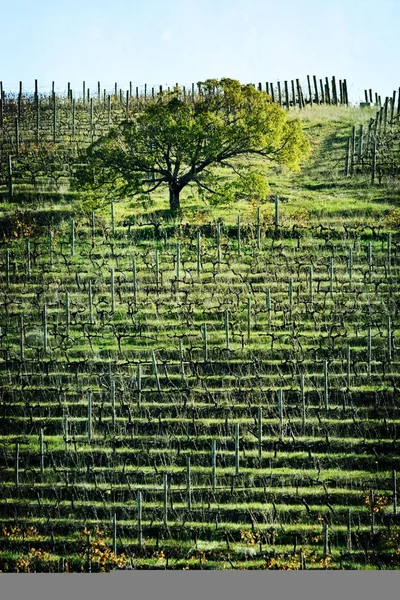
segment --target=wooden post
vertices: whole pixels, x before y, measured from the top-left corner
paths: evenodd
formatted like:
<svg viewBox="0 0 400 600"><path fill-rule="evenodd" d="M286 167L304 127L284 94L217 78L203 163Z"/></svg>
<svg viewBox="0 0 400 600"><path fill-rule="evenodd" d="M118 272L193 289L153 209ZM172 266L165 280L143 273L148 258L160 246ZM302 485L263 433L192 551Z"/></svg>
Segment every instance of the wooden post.
<svg viewBox="0 0 400 600"><path fill-rule="evenodd" d="M227 309L224 314L224 321L225 333L226 349L229 350L229 312Z"/></svg>
<svg viewBox="0 0 400 600"><path fill-rule="evenodd" d="M179 284L180 274L180 244L179 241L176 245L176 276L178 284Z"/></svg>
<svg viewBox="0 0 400 600"><path fill-rule="evenodd" d="M115 223L114 204L114 199L113 201L112 199L110 208L111 216L111 230L113 237L115 234Z"/></svg>
<svg viewBox="0 0 400 600"><path fill-rule="evenodd" d="M355 145L355 126L353 126L352 129L351 143L350 152L350 161L349 159L350 164L349 168L351 176L353 174L354 170L354 165Z"/></svg>
<svg viewBox="0 0 400 600"><path fill-rule="evenodd" d="M112 268L111 271L110 279L111 297L111 308L113 314L115 311L115 291L114 272L114 268Z"/></svg>
<svg viewBox="0 0 400 600"><path fill-rule="evenodd" d="M311 108L313 105L312 91L311 84L310 77L311 76L307 75L307 80L309 96L309 101Z"/></svg>
<svg viewBox="0 0 400 600"><path fill-rule="evenodd" d="M68 451L69 433L68 414L64 413L63 418L63 423L64 443L64 449L66 453Z"/></svg>
<svg viewBox="0 0 400 600"><path fill-rule="evenodd" d="M261 234L260 215L260 207L257 208L256 223L256 227L257 245L257 249L259 250L261 246Z"/></svg>
<svg viewBox="0 0 400 600"><path fill-rule="evenodd" d="M202 328L203 343L204 355L204 362L207 362L208 358L207 338L207 327L206 323L203 323Z"/></svg>
<svg viewBox="0 0 400 600"><path fill-rule="evenodd" d="M44 439L43 428L40 428L39 440L40 450L40 468L42 479L44 475Z"/></svg>
<svg viewBox="0 0 400 600"><path fill-rule="evenodd" d="M266 305L268 316L268 325L270 329L271 323L271 301L270 288L267 288L266 293Z"/></svg>
<svg viewBox="0 0 400 600"><path fill-rule="evenodd" d="M278 100L281 107L282 105L282 99L281 88L280 81L277 82L278 94Z"/></svg>
<svg viewBox="0 0 400 600"><path fill-rule="evenodd" d="M338 104L337 90L336 85L336 80L334 75L332 78L331 84L332 86L332 96L333 104L336 105Z"/></svg>
<svg viewBox="0 0 400 600"><path fill-rule="evenodd" d="M69 297L69 292L66 292L65 305L65 313L66 329L66 333L67 337L69 337L70 317Z"/></svg>
<svg viewBox="0 0 400 600"><path fill-rule="evenodd" d="M282 389L278 389L278 414L280 430L280 438L282 438L283 430L283 391Z"/></svg>
<svg viewBox="0 0 400 600"><path fill-rule="evenodd" d="M197 276L200 277L201 267L201 234L200 230L197 230L196 250L197 252Z"/></svg>
<svg viewBox="0 0 400 600"><path fill-rule="evenodd" d="M49 262L51 267L53 264L53 247L52 249L53 243L53 234L51 230L49 230Z"/></svg>
<svg viewBox="0 0 400 600"><path fill-rule="evenodd" d="M304 379L304 375L302 374L300 378L300 392L302 408L302 431L303 435L305 434L306 418L306 409L305 394Z"/></svg>
<svg viewBox="0 0 400 600"><path fill-rule="evenodd" d="M385 98L384 109L384 133L386 133L388 116L388 108L389 98L387 97Z"/></svg>
<svg viewBox="0 0 400 600"><path fill-rule="evenodd" d="M15 486L17 490L19 487L19 443L16 443L15 450Z"/></svg>
<svg viewBox="0 0 400 600"><path fill-rule="evenodd" d="M238 476L239 474L239 423L235 423L235 475Z"/></svg>
<svg viewBox="0 0 400 600"><path fill-rule="evenodd" d="M240 231L241 223L241 219L240 215L238 215L237 220L237 233L238 249L238 253L239 257L241 253L241 229Z"/></svg>
<svg viewBox="0 0 400 600"><path fill-rule="evenodd" d="M93 142L94 129L93 124L93 97L91 97L90 100L88 98L89 104L89 109L90 127L90 131L91 141Z"/></svg>
<svg viewBox="0 0 400 600"><path fill-rule="evenodd" d="M112 422L112 426L115 431L116 418L115 399L115 381L112 377L110 384L111 404Z"/></svg>
<svg viewBox="0 0 400 600"><path fill-rule="evenodd" d="M371 327L368 327L367 334L367 374L369 379L371 376L371 366L372 346L372 340Z"/></svg>
<svg viewBox="0 0 400 600"><path fill-rule="evenodd" d="M274 199L275 216L274 221L275 226L275 230L277 233L279 226L279 200L277 194Z"/></svg>
<svg viewBox="0 0 400 600"><path fill-rule="evenodd" d="M26 242L26 271L28 278L31 274L31 259L30 246L30 242L28 239Z"/></svg>
<svg viewBox="0 0 400 600"><path fill-rule="evenodd" d="M321 104L325 104L325 93L322 79L319 80L320 85L321 103Z"/></svg>
<svg viewBox="0 0 400 600"><path fill-rule="evenodd" d="M25 347L24 340L25 342L24 335L24 319L23 315L20 315L19 321L20 335L20 360L22 363L25 359Z"/></svg>
<svg viewBox="0 0 400 600"><path fill-rule="evenodd" d="M373 140L372 159L371 178L371 182L372 186L375 182L376 168L376 164L377 146L376 139L374 136Z"/></svg>
<svg viewBox="0 0 400 600"><path fill-rule="evenodd" d="M217 240L217 258L218 270L220 270L221 259L221 255L220 236L220 230L221 228L220 223L217 223L216 242Z"/></svg>
<svg viewBox="0 0 400 600"><path fill-rule="evenodd" d="M248 297L247 302L247 338L249 342L251 335L251 299L252 298Z"/></svg>
<svg viewBox="0 0 400 600"><path fill-rule="evenodd" d="M43 350L45 354L47 351L48 346L47 331L47 307L45 304L42 311L42 319L43 339Z"/></svg>
<svg viewBox="0 0 400 600"><path fill-rule="evenodd" d="M358 156L359 162L362 162L363 154L363 140L364 128L362 123L360 126L359 132L358 151Z"/></svg>
<svg viewBox="0 0 400 600"><path fill-rule="evenodd" d="M136 377L136 381L138 393L138 408L140 408L141 402L141 393L142 389L141 374L141 366L139 362L137 366Z"/></svg>
<svg viewBox="0 0 400 600"><path fill-rule="evenodd" d="M71 251L70 249L71 256L73 256L75 252L75 222L73 219L71 222L70 241L70 245Z"/></svg>
<svg viewBox="0 0 400 600"><path fill-rule="evenodd" d="M134 299L135 305L137 302L137 293L138 289L137 278L136 259L134 258L133 257L132 261L133 281L133 285Z"/></svg>
<svg viewBox="0 0 400 600"><path fill-rule="evenodd" d="M55 144L56 140L56 134L57 116L57 109L56 96L54 92L53 93L53 141Z"/></svg>
<svg viewBox="0 0 400 600"><path fill-rule="evenodd" d="M113 549L113 553L116 557L117 555L117 520L116 513L114 512L112 520L112 529L113 533L112 537L113 541L112 540Z"/></svg>
<svg viewBox="0 0 400 600"><path fill-rule="evenodd" d="M187 496L187 504L188 510L192 510L192 504L191 483L191 470L190 457L188 456L186 460L186 474Z"/></svg>
<svg viewBox="0 0 400 600"><path fill-rule="evenodd" d="M393 125L394 123L394 109L396 102L396 90L394 90L390 105L390 124Z"/></svg>
<svg viewBox="0 0 400 600"><path fill-rule="evenodd" d="M87 429L88 437L88 443L90 444L92 440L92 396L91 392L88 392L88 398L87 396L88 402L88 412L87 421L88 425Z"/></svg>
<svg viewBox="0 0 400 600"><path fill-rule="evenodd" d="M320 104L320 101L318 91L317 80L315 74L313 77L314 90L315 94L315 100L318 105Z"/></svg>
<svg viewBox="0 0 400 600"><path fill-rule="evenodd" d="M12 171L12 160L11 155L8 155L8 161L7 165L8 171L8 189L9 199L12 200L13 196L13 190Z"/></svg>
<svg viewBox="0 0 400 600"><path fill-rule="evenodd" d="M15 124L15 130L16 148L16 154L18 157L19 153L19 142L20 144L19 135L19 119L17 118L16 117L14 122Z"/></svg>
<svg viewBox="0 0 400 600"><path fill-rule="evenodd" d="M347 366L346 370L347 374L347 385L348 389L350 389L351 379L351 349L350 345L347 345L347 358L346 356L347 362Z"/></svg>
<svg viewBox="0 0 400 600"><path fill-rule="evenodd" d="M156 359L154 349L152 352L152 358L153 370L156 382L157 389L160 393L161 391L161 390L158 372Z"/></svg>
<svg viewBox="0 0 400 600"><path fill-rule="evenodd" d="M18 104L18 119L20 119L22 110L22 83L20 80L19 85Z"/></svg>
<svg viewBox="0 0 400 600"><path fill-rule="evenodd" d="M324 521L323 526L323 542L324 546L323 555L326 559L329 553L329 538L328 525Z"/></svg>
<svg viewBox="0 0 400 600"><path fill-rule="evenodd" d="M326 99L328 104L331 104L331 95L330 90L328 76L327 78L326 76L325 81Z"/></svg>
<svg viewBox="0 0 400 600"><path fill-rule="evenodd" d="M139 491L137 495L137 525L138 533L137 531L139 549L141 549L143 545L143 540L142 519L142 493Z"/></svg>
<svg viewBox="0 0 400 600"><path fill-rule="evenodd" d="M347 550L350 555L352 552L352 546L351 519L351 511L352 510L348 509L347 514Z"/></svg>
<svg viewBox="0 0 400 600"><path fill-rule="evenodd" d="M347 80L345 79L344 78L343 83L344 101L347 106L348 106L349 102L348 97Z"/></svg>
<svg viewBox="0 0 400 600"><path fill-rule="evenodd" d="M94 246L95 226L95 215L93 211L91 214L91 239L92 249Z"/></svg>
<svg viewBox="0 0 400 600"><path fill-rule="evenodd" d="M349 249L348 256L348 270L349 280L349 284L350 290L352 286L352 282L353 264L353 254L351 246Z"/></svg>
<svg viewBox="0 0 400 600"><path fill-rule="evenodd" d="M294 80L291 80L291 84L292 100L293 106L295 109L296 105L296 100L295 85Z"/></svg>
<svg viewBox="0 0 400 600"><path fill-rule="evenodd" d="M388 315L387 320L387 349L388 361L391 362L392 356L392 344L391 323L391 319L390 315Z"/></svg>
<svg viewBox="0 0 400 600"><path fill-rule="evenodd" d="M183 345L183 341L181 337L179 340L179 357L181 376L183 382L185 379L184 362Z"/></svg>
<svg viewBox="0 0 400 600"><path fill-rule="evenodd" d="M273 83L271 82L270 86L272 102L274 103L275 101L275 93Z"/></svg>
<svg viewBox="0 0 400 600"><path fill-rule="evenodd" d="M289 105L290 107L289 100L288 82L284 81L285 93L285 97L286 109L289 110Z"/></svg>
<svg viewBox="0 0 400 600"><path fill-rule="evenodd" d="M367 247L367 262L370 272L371 270L373 265L372 254L372 243L373 242L369 241Z"/></svg>
<svg viewBox="0 0 400 600"><path fill-rule="evenodd" d="M291 277L288 282L288 295L289 305L290 317L292 313L293 301L293 281Z"/></svg>
<svg viewBox="0 0 400 600"><path fill-rule="evenodd" d="M375 516L374 512L375 496L374 491L372 488L370 491L369 498L370 502L371 522L371 533L373 536L375 529Z"/></svg>
<svg viewBox="0 0 400 600"><path fill-rule="evenodd" d="M212 446L211 451L212 457L211 455L212 463L212 489L214 493L216 490L216 444L215 440L212 440Z"/></svg>
<svg viewBox="0 0 400 600"><path fill-rule="evenodd" d="M299 108L301 109L302 107L302 100L301 89L299 79L296 79L296 84L298 99Z"/></svg>
<svg viewBox="0 0 400 600"><path fill-rule="evenodd" d="M8 248L6 250L6 281L7 289L10 285L10 252Z"/></svg>
<svg viewBox="0 0 400 600"><path fill-rule="evenodd" d="M88 573L91 573L92 567L91 547L91 534L88 534L87 537L87 549L88 567Z"/></svg>
<svg viewBox="0 0 400 600"><path fill-rule="evenodd" d="M163 524L166 529L168 525L168 475L165 471L163 474Z"/></svg>
<svg viewBox="0 0 400 600"><path fill-rule="evenodd" d="M75 114L76 112L75 99L72 99L71 110L71 135L73 141L75 138Z"/></svg>
<svg viewBox="0 0 400 600"><path fill-rule="evenodd" d="M350 167L349 169L350 161L350 138L347 138L346 155L346 157L344 165L344 173L346 177L348 177L350 172Z"/></svg>
<svg viewBox="0 0 400 600"><path fill-rule="evenodd" d="M155 275L157 290L160 282L159 259L159 251L160 250L156 249L155 254Z"/></svg>
<svg viewBox="0 0 400 600"><path fill-rule="evenodd" d="M324 404L325 410L329 410L329 399L328 378L328 363L325 359L324 364Z"/></svg>

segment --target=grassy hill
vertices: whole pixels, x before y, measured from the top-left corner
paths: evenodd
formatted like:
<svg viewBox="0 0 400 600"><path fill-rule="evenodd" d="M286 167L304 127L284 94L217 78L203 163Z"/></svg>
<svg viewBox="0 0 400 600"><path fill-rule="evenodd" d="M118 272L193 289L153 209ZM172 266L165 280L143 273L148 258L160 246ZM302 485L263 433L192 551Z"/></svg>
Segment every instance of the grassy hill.
<svg viewBox="0 0 400 600"><path fill-rule="evenodd" d="M396 568L400 565L396 473L398 469L400 289L399 190L393 185L370 185L368 175L343 176L347 140L353 125L368 124L374 109L316 106L290 112L301 118L313 151L298 174L270 164L257 163L269 179L271 195L259 206L256 202L214 207L202 203L190 189L185 195L183 215L175 222L168 218L168 194L159 192L151 206L138 207L133 200L95 208L68 190L62 163L58 188L50 182L44 166L34 185L16 159L13 198L9 198L5 175L1 189L0 436L1 463L0 514L0 570L97 570L131 562L136 568L289 568ZM22 146L34 133L21 127Z"/></svg>

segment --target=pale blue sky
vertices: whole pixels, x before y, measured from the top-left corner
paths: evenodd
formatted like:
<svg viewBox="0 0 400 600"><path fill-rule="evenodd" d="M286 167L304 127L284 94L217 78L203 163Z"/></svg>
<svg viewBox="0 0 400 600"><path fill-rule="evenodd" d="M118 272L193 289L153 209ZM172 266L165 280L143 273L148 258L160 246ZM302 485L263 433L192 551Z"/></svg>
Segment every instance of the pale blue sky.
<svg viewBox="0 0 400 600"><path fill-rule="evenodd" d="M319 78L335 76L348 81L350 99L355 102L363 98L364 88L371 88L382 96L391 95L400 85L400 0L239 0L107 0L18 0L14 3L0 0L0 77L6 91L16 90L21 79L25 89L31 89L36 78L42 92L49 90L54 79L57 91L65 91L68 80L78 93L85 78L88 87L97 90L97 81L101 81L101 88L113 89L114 83L126 90L131 80L134 87L181 84L186 86L205 78L229 77L252 83L299 78L304 81L308 73Z"/></svg>

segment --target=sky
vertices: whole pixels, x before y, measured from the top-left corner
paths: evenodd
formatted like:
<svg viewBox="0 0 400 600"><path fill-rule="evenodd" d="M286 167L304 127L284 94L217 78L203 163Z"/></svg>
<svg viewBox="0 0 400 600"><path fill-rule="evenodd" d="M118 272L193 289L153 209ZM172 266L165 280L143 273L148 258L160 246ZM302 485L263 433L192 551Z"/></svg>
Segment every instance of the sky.
<svg viewBox="0 0 400 600"><path fill-rule="evenodd" d="M88 88L95 90L99 80L102 89L112 90L116 81L120 89L127 90L131 81L133 87L187 85L209 78L231 77L245 83L273 82L299 78L305 84L307 75L347 80L350 101L354 103L364 99L364 89L370 89L383 97L389 96L400 87L400 45L398 36L400 27L400 0L141 0L19 0L14 4L6 0L0 0L0 79L6 92L16 91L21 80L25 91L32 91L36 78L42 93L50 91L53 80L57 91L64 92L69 82L78 95L84 79Z"/></svg>

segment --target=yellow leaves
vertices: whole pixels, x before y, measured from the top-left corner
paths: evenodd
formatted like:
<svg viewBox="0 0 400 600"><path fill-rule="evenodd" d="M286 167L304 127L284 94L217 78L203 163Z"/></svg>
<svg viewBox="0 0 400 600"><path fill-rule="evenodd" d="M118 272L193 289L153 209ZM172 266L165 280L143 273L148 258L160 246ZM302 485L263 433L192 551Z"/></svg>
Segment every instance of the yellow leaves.
<svg viewBox="0 0 400 600"><path fill-rule="evenodd" d="M17 573L29 573L30 571L30 564L29 560L25 559L22 557L18 557L15 567Z"/></svg>
<svg viewBox="0 0 400 600"><path fill-rule="evenodd" d="M399 229L400 227L400 210L398 209L390 209L384 218L385 224L388 228L395 229Z"/></svg>
<svg viewBox="0 0 400 600"><path fill-rule="evenodd" d="M90 555L91 553L92 564L98 564L99 568L99 572L107 572L114 567L124 568L128 562L128 559L124 553L117 555L108 547L103 537L102 536L104 532L99 528L92 530L85 527L80 534L81 546L84 551L79 554L80 559L84 559L87 554L87 539L89 535L94 535L90 542Z"/></svg>
<svg viewBox="0 0 400 600"><path fill-rule="evenodd" d="M380 514L389 503L391 497L383 495L375 495L373 502L371 507L371 499L369 494L365 496L365 504L372 512L376 514Z"/></svg>

